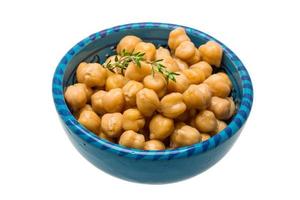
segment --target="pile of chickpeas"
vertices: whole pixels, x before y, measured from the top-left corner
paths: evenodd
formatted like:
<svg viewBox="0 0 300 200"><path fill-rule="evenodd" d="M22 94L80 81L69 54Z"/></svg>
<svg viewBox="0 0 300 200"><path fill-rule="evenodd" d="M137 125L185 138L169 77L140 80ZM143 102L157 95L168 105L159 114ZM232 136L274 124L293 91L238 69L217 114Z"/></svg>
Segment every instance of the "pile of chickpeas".
<svg viewBox="0 0 300 200"><path fill-rule="evenodd" d="M67 87L64 94L67 103L74 115L83 126L101 138L127 147L148 150L157 150L172 149L195 144L207 140L222 130L227 126L226 122L232 117L236 109L235 103L230 95L232 87L232 83L226 73L220 72L213 74L213 68L220 68L223 51L220 45L213 41L209 41L197 48L188 36L183 28L176 28L170 32L168 40L169 49L161 47L157 48L151 43L143 42L140 38L130 35L123 37L116 47L117 54L108 58L104 64L83 62L79 64L76 73L77 83ZM127 52L143 52L144 59L139 67L131 61L123 74L116 67L113 72L104 67L108 62L112 63L116 61L115 57L120 58L123 50ZM162 59L161 63L170 71L177 73L176 81L168 80L161 73L152 71L149 62Z"/></svg>

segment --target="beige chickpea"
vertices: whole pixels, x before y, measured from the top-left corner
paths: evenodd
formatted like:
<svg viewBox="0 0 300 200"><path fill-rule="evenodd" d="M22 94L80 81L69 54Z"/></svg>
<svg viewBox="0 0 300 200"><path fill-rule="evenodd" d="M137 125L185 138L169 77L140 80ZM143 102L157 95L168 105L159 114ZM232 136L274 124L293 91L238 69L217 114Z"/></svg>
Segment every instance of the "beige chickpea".
<svg viewBox="0 0 300 200"><path fill-rule="evenodd" d="M117 50L116 48L118 54L121 54L124 49L126 52L130 52L130 53L134 51L135 48L138 43L142 42L143 41L139 38L135 36L131 35L126 35L128 36L123 37L120 41L117 46Z"/></svg>
<svg viewBox="0 0 300 200"><path fill-rule="evenodd" d="M182 71L189 68L189 65L184 61L178 58L174 57L173 56L173 60L177 63L177 65L180 71Z"/></svg>
<svg viewBox="0 0 300 200"><path fill-rule="evenodd" d="M174 129L174 121L159 114L156 114L151 120L149 125L150 135L150 139L154 139L163 140L167 138L167 137L171 135Z"/></svg>
<svg viewBox="0 0 300 200"><path fill-rule="evenodd" d="M171 50L175 50L182 42L186 41L190 41L190 39L187 35L184 28L180 27L179 27L175 29L170 32L168 42L168 46L169 46Z"/></svg>
<svg viewBox="0 0 300 200"><path fill-rule="evenodd" d="M206 84L207 84L213 96L217 96L223 98L227 97L230 94L232 85L230 80L226 74L221 72L219 72L208 77L204 82Z"/></svg>
<svg viewBox="0 0 300 200"><path fill-rule="evenodd" d="M159 99L157 95L154 90L148 89L149 88L145 88L141 90L136 94L136 101L137 107L141 112L144 116L148 117L152 116L155 111L159 106L160 104Z"/></svg>
<svg viewBox="0 0 300 200"><path fill-rule="evenodd" d="M187 77L181 72L177 72L177 74L180 74L175 76L176 80L176 82L172 81L171 82L170 80L167 86L168 93L169 92L177 92L182 93L189 87L190 83Z"/></svg>
<svg viewBox="0 0 300 200"><path fill-rule="evenodd" d="M76 77L78 82L81 83L85 83L88 87L103 86L105 85L105 83L107 75L106 69L103 68L100 64L96 63L87 63L83 62L81 63L80 63L76 71Z"/></svg>
<svg viewBox="0 0 300 200"><path fill-rule="evenodd" d="M191 58L187 60L187 63L190 65L192 65L200 61L201 59L201 54L199 50L195 47L195 54Z"/></svg>
<svg viewBox="0 0 300 200"><path fill-rule="evenodd" d="M117 112L122 112L123 109L125 105L125 102L122 90L121 88L114 88L116 89L112 89L104 94L102 98L102 103L105 110L105 111L110 113Z"/></svg>
<svg viewBox="0 0 300 200"><path fill-rule="evenodd" d="M140 42L135 46L134 52L146 53L145 54L144 56L143 56L145 60L149 61L153 61L155 58L156 53L156 49L154 45L152 43Z"/></svg>
<svg viewBox="0 0 300 200"><path fill-rule="evenodd" d="M211 104L208 109L212 111L215 114L216 118L222 120L226 120L231 118L235 110L235 105L232 99L230 98L224 98L216 97L212 97Z"/></svg>
<svg viewBox="0 0 300 200"><path fill-rule="evenodd" d="M216 42L212 41L208 41L208 42L200 46L199 48L200 54L201 52L202 59L211 65L213 65L217 67L220 67L221 62L223 53L223 50L221 46Z"/></svg>
<svg viewBox="0 0 300 200"><path fill-rule="evenodd" d="M144 150L165 150L165 146L164 143L158 140L148 140L150 141L146 141L144 146Z"/></svg>
<svg viewBox="0 0 300 200"><path fill-rule="evenodd" d="M205 76L205 79L209 77L212 74L213 70L211 66L211 64L210 66L207 62L203 61L198 62L189 67L193 68L197 68L201 70L201 72L202 70Z"/></svg>
<svg viewBox="0 0 300 200"><path fill-rule="evenodd" d="M136 106L136 94L144 87L142 83L132 80L130 80L124 85L122 89L125 100L126 106L128 107L132 107Z"/></svg>
<svg viewBox="0 0 300 200"><path fill-rule="evenodd" d="M191 66L189 69L186 69L182 71L188 79L189 80L191 84L198 84L202 83L205 79L205 73L196 65Z"/></svg>
<svg viewBox="0 0 300 200"><path fill-rule="evenodd" d="M145 123L145 121L144 117L138 109L132 108L131 109L127 109L123 114L123 129L126 130L133 130L133 131L137 132L144 127Z"/></svg>
<svg viewBox="0 0 300 200"><path fill-rule="evenodd" d="M139 149L143 149L145 144L145 140L144 135L140 134L137 133L131 130L127 130L129 131L126 131L121 135L119 140L119 144L126 147Z"/></svg>
<svg viewBox="0 0 300 200"><path fill-rule="evenodd" d="M116 142L113 140L115 139L108 136L102 131L99 131L101 132L97 135L102 139L104 139L113 143Z"/></svg>
<svg viewBox="0 0 300 200"><path fill-rule="evenodd" d="M174 59L170 56L171 57L165 57L161 62L161 64L165 66L167 70L174 72L180 71L179 70L179 68L177 64Z"/></svg>
<svg viewBox="0 0 300 200"><path fill-rule="evenodd" d="M66 101L73 111L76 111L83 107L84 107L88 100L87 95L87 91L82 85L77 83L77 84L72 85L68 86L64 94Z"/></svg>
<svg viewBox="0 0 300 200"><path fill-rule="evenodd" d="M113 56L108 57L104 63L104 65L107 65L108 63L113 64L116 62L116 56L118 60L119 59L122 57L119 55L111 55ZM107 73L107 77L117 74L121 74L121 69L119 68L114 68L112 71L106 68L105 68Z"/></svg>
<svg viewBox="0 0 300 200"><path fill-rule="evenodd" d="M106 111L103 104L103 98L104 96L107 92L103 90L100 90L96 92L92 95L91 100L92 107L95 112L100 115L103 115Z"/></svg>
<svg viewBox="0 0 300 200"><path fill-rule="evenodd" d="M167 90L167 84L166 80L163 76L163 75L159 73L155 73L152 75L147 75L143 80L144 87L147 88L154 90L157 94L159 98L163 97L166 94Z"/></svg>
<svg viewBox="0 0 300 200"><path fill-rule="evenodd" d="M186 109L184 113L183 113L177 117L176 118L175 120L182 122L186 122L195 117L197 113L197 110L195 109Z"/></svg>
<svg viewBox="0 0 300 200"><path fill-rule="evenodd" d="M115 74L110 76L106 79L105 89L108 91L115 88L121 88L125 85L127 80L126 79L125 77L119 74Z"/></svg>
<svg viewBox="0 0 300 200"><path fill-rule="evenodd" d="M189 60L190 59L194 56L195 52L195 48L194 44L190 41L183 41L183 42L179 44L180 45L176 48L175 52L175 56L185 61Z"/></svg>
<svg viewBox="0 0 300 200"><path fill-rule="evenodd" d="M227 126L227 124L223 121L217 120L217 127L216 131L213 132L213 134L216 134L220 132L226 128Z"/></svg>
<svg viewBox="0 0 300 200"><path fill-rule="evenodd" d="M171 140L170 145L172 148L176 148L180 147L187 146L195 144L199 142L201 142L201 135L197 129L187 125L183 125L183 126L178 127L171 136Z"/></svg>
<svg viewBox="0 0 300 200"><path fill-rule="evenodd" d="M216 130L218 125L217 123L217 119L215 117L214 113L210 111L206 110L202 111L196 116L195 121L195 125L197 129L201 132L203 132L207 133L212 132Z"/></svg>
<svg viewBox="0 0 300 200"><path fill-rule="evenodd" d="M183 99L185 103L189 109L205 109L210 105L211 99L211 93L207 85L206 84L202 84L196 85L192 84L194 85L190 85L188 89L183 93Z"/></svg>
<svg viewBox="0 0 300 200"><path fill-rule="evenodd" d="M77 121L89 130L96 134L98 133L100 129L101 121L100 117L93 111L89 110L85 110L81 112Z"/></svg>
<svg viewBox="0 0 300 200"><path fill-rule="evenodd" d="M159 47L156 51L155 59L158 60L165 59L163 58L171 57L171 54L169 50L165 48L161 47Z"/></svg>
<svg viewBox="0 0 300 200"><path fill-rule="evenodd" d="M93 111L92 106L88 104L87 104L79 110L74 112L74 115L76 119L78 119L81 113L84 111L88 110L89 111Z"/></svg>
<svg viewBox="0 0 300 200"><path fill-rule="evenodd" d="M86 84L82 83L77 83L73 85L76 85L77 87L81 87L85 90L87 97L87 102L90 102L91 98L91 96L93 93L93 89L89 88L91 87L86 86Z"/></svg>
<svg viewBox="0 0 300 200"><path fill-rule="evenodd" d="M108 137L115 138L120 136L122 132L123 116L121 113L107 113L102 116L101 125L101 129Z"/></svg>
<svg viewBox="0 0 300 200"><path fill-rule="evenodd" d="M202 142L206 141L206 140L210 139L211 136L209 134L205 133L201 133Z"/></svg>
<svg viewBox="0 0 300 200"><path fill-rule="evenodd" d="M175 118L185 112L186 108L186 106L184 102L183 101L183 95L180 93L170 93L162 98L160 103L159 112L160 112L165 116L169 118Z"/></svg>
<svg viewBox="0 0 300 200"><path fill-rule="evenodd" d="M144 78L146 76L152 73L152 69L151 65L144 62L141 62L141 66L140 67L135 64L136 63L130 62L125 72L125 77L130 80L133 80L141 82Z"/></svg>

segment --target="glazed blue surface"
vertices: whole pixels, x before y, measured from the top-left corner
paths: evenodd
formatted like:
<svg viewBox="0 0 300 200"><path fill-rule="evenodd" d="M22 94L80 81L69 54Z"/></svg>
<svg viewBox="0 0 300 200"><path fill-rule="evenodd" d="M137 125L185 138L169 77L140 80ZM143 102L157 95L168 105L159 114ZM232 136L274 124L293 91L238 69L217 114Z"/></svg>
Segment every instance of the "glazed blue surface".
<svg viewBox="0 0 300 200"><path fill-rule="evenodd" d="M214 40L221 44L224 50L221 69L226 71L230 78L233 84L233 88L232 95L238 108L237 112L228 125L223 131L204 142L193 145L172 150L158 151L146 151L127 148L101 139L80 125L71 113L67 106L63 96L64 90L67 86L74 83L75 79L75 70L79 63L83 61L90 62L98 62L103 63L108 56L115 54L115 46L122 37L129 34L138 36L145 41L151 41L157 46L166 46L169 32L180 25L158 23L136 23L118 26L95 33L81 41L68 51L62 59L56 69L53 79L52 91L55 105L63 125L70 139L79 152L88 160L100 169L114 176L127 180L144 183L167 183L182 180L193 176L209 168L219 160L226 154L238 137L249 115L253 100L253 90L251 80L247 71L237 56L223 44L210 36L200 31L182 25L193 42L198 46L210 40Z"/></svg>

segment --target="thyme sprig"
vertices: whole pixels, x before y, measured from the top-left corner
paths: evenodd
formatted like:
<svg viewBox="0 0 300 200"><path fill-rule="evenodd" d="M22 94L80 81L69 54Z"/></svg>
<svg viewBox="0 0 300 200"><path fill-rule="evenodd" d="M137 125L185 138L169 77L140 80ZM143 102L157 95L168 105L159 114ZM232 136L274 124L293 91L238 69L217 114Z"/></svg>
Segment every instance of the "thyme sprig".
<svg viewBox="0 0 300 200"><path fill-rule="evenodd" d="M120 53L120 58L116 55L113 63L111 60L106 64L102 65L106 68L111 71L115 73L114 69L118 68L121 69L121 73L124 74L124 72L127 68L130 62L133 62L136 66L140 68L141 67L141 63L142 61L146 63L151 65L152 69L153 76L155 72L158 72L162 74L168 82L170 80L176 82L176 78L175 76L180 74L176 73L168 70L162 63L163 59L157 60L150 62L151 61L146 61L144 58L145 53L138 52L134 53L128 52L124 50Z"/></svg>

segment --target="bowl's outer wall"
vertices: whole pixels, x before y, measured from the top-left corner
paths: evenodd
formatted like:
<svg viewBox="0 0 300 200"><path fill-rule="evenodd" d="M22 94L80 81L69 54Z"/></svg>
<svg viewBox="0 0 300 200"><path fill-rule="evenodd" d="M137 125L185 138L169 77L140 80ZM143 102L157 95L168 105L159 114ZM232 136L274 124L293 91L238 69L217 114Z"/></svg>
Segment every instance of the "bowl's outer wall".
<svg viewBox="0 0 300 200"><path fill-rule="evenodd" d="M120 178L137 182L148 183L167 183L182 180L193 176L209 168L225 155L239 136L243 126L248 116L243 109L242 116L238 113L233 120L235 121L234 126L236 133L230 128L225 129L223 134L217 134L218 137L214 137L205 143L207 151L204 151L204 146L192 151L183 154L169 159L157 157L159 159L145 159L138 156L125 157L121 152L117 154L98 147L91 142L87 142L75 132L68 127L72 121L64 121L64 115L69 116L64 111L62 115L58 109L64 127L72 143L83 156L97 167L112 175ZM109 55L115 54L114 49L119 40L124 36L130 34L138 36L144 40L153 42L158 46L166 46L169 32L173 28L164 24L159 24L160 27L144 28L139 24L131 25L129 29L125 31L115 31L109 28L110 35L106 29L106 34L102 38L93 40L91 44L85 46L80 43L76 45L85 47L78 52L74 53L72 48L68 53L71 57L68 62L63 59L61 63L68 63L64 72L58 71L57 74L63 74L63 89L67 86L75 82L75 73L77 65L82 61L91 62L97 61L103 63ZM249 82L249 86L246 90L250 90L249 101L241 102L245 88L242 85L242 80L237 68L232 62L231 58L224 54L222 62L222 67L229 75L233 83L233 90L232 94L237 105L243 107L247 106L247 112L250 112L252 101L252 88L251 81L247 74L244 68L245 77ZM197 47L212 38L204 34L200 36L196 34L188 34ZM58 93L58 89L54 88L54 93ZM58 82L56 76L53 83ZM82 126L77 123L72 126ZM90 38L95 36L91 35ZM54 98L56 104L56 98ZM96 33L101 34L102 32Z"/></svg>

